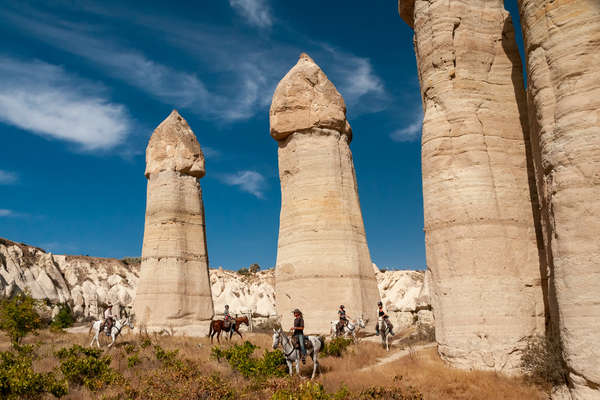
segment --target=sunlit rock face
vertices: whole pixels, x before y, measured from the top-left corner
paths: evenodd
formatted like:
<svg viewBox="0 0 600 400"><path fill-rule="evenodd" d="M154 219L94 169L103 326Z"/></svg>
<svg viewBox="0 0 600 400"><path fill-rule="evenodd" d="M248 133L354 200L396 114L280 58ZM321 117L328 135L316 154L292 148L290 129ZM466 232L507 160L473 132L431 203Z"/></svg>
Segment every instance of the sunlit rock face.
<svg viewBox="0 0 600 400"><path fill-rule="evenodd" d="M600 399L600 332L598 328L600 323L600 134L600 2L593 0L519 0L527 66L530 123L539 193L546 248L550 249L548 274L556 297L558 321L556 328L562 341L564 357L570 369L571 393L574 399Z"/></svg>
<svg viewBox="0 0 600 400"><path fill-rule="evenodd" d="M532 207L536 207L534 176L527 160L528 128L526 104L520 62L510 17L501 0L472 1L468 0L399 0L399 14L415 31L414 41L423 105L422 160L425 231L427 263L431 273L431 292L439 354L447 361L457 367L495 370L510 373L519 372L520 352L529 336L544 332L545 308L540 275L540 257Z"/></svg>
<svg viewBox="0 0 600 400"><path fill-rule="evenodd" d="M146 214L141 270L134 309L139 324L149 329L163 329L171 327L192 327L211 319L213 315L213 305L211 295L206 244L204 210L199 179L205 175L204 158L198 141L187 122L174 110L156 129L150 139L146 152L146 176L148 180Z"/></svg>
<svg viewBox="0 0 600 400"><path fill-rule="evenodd" d="M352 155L349 146L352 132L345 116L346 110L343 98L316 63L303 53L298 62L279 83L274 94L270 112L271 134L278 142L279 173L281 184L282 200L276 269L276 294L277 308L284 326L291 326L293 308L300 308L304 314L306 332L325 333L330 330L330 322L340 304L344 304L350 316L374 319L379 295L367 244L359 201Z"/></svg>

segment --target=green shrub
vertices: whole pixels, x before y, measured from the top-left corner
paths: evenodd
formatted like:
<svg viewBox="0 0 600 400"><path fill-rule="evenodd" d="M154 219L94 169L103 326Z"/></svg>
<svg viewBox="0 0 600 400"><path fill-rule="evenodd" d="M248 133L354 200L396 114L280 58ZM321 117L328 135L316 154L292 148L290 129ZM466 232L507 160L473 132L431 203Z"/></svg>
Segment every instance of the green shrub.
<svg viewBox="0 0 600 400"><path fill-rule="evenodd" d="M410 386L405 389L398 387L393 388L387 387L370 387L360 392L355 398L362 400L386 400L390 399L397 400L423 400L424 398L421 392Z"/></svg>
<svg viewBox="0 0 600 400"><path fill-rule="evenodd" d="M68 328L72 326L75 320L71 309L66 303L60 306L58 314L54 318L50 325L52 329L56 330L60 330Z"/></svg>
<svg viewBox="0 0 600 400"><path fill-rule="evenodd" d="M271 397L272 400L330 400L334 397L326 392L322 384L310 381L308 382L302 383L296 387L291 389L279 389Z"/></svg>
<svg viewBox="0 0 600 400"><path fill-rule="evenodd" d="M0 300L0 330L4 331L9 337L13 346L18 346L23 338L29 333L37 334L37 330L41 328L41 319L35 308L40 303L27 294L23 293L19 293L11 298Z"/></svg>
<svg viewBox="0 0 600 400"><path fill-rule="evenodd" d="M521 356L521 367L528 376L536 383L558 385L565 384L568 374L568 370L562 356L562 352L560 342L556 339L552 339L541 337L534 337L528 341L527 345Z"/></svg>
<svg viewBox="0 0 600 400"><path fill-rule="evenodd" d="M124 346L124 349L127 354L131 354L136 351L136 345L134 344L128 344Z"/></svg>
<svg viewBox="0 0 600 400"><path fill-rule="evenodd" d="M255 274L260 271L260 266L258 264L254 263L255 264L251 264L248 270L250 273Z"/></svg>
<svg viewBox="0 0 600 400"><path fill-rule="evenodd" d="M326 343L324 348L322 352L326 356L341 357L348 346L353 343L352 339L348 338L341 337L337 337Z"/></svg>
<svg viewBox="0 0 600 400"><path fill-rule="evenodd" d="M137 353L132 355L127 358L128 366L129 368L133 368L139 364L140 364L141 361L138 354Z"/></svg>
<svg viewBox="0 0 600 400"><path fill-rule="evenodd" d="M177 358L179 350L178 349L170 351L164 349L158 345L154 345L155 355L158 361L162 362L163 367L168 368L183 368L183 362Z"/></svg>
<svg viewBox="0 0 600 400"><path fill-rule="evenodd" d="M286 365L284 357L280 350L271 351L265 350L261 359L251 356L257 347L248 341L246 341L240 345L235 345L229 348L225 349L216 346L211 349L211 356L219 361L223 359L227 360L230 366L247 378L252 378L263 379L267 377L276 376L280 377L286 375L285 365Z"/></svg>
<svg viewBox="0 0 600 400"><path fill-rule="evenodd" d="M140 343L140 347L143 349L147 348L148 347L152 344L150 337L147 335L143 337Z"/></svg>
<svg viewBox="0 0 600 400"><path fill-rule="evenodd" d="M85 348L78 345L73 345L72 347L59 350L56 354L60 361L60 368L63 374L71 383L84 386L93 391L103 388L104 386L119 382L122 378L120 374L110 367L111 359L109 355L102 356L102 349Z"/></svg>
<svg viewBox="0 0 600 400"><path fill-rule="evenodd" d="M245 267L240 269L236 272L241 275L246 276L250 275L250 271L246 268Z"/></svg>
<svg viewBox="0 0 600 400"><path fill-rule="evenodd" d="M32 361L32 346L22 346L18 351L12 352L8 351L4 352L0 352L0 398L9 400L27 398L34 399L39 398L45 393L50 393L57 397L61 397L67 394L68 389L66 381L57 379L53 372L45 373L37 373L33 370Z"/></svg>
<svg viewBox="0 0 600 400"><path fill-rule="evenodd" d="M122 261L122 262L128 265L133 265L142 263L141 262L141 257L126 257L120 260Z"/></svg>

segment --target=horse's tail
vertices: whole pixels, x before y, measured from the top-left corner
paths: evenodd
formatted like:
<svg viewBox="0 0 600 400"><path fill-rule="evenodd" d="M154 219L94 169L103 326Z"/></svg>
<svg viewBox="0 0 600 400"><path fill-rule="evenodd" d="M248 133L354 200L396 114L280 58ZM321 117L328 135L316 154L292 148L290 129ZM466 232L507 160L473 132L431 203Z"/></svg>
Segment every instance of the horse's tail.
<svg viewBox="0 0 600 400"><path fill-rule="evenodd" d="M208 337L210 337L212 335L213 329L213 321L211 321L209 325L209 332L207 336Z"/></svg>

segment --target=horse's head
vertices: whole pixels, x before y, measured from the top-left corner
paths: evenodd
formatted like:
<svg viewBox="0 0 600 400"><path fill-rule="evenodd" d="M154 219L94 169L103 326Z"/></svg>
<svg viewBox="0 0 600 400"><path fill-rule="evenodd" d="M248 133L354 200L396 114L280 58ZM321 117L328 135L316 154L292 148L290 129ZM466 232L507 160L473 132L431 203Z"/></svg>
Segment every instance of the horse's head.
<svg viewBox="0 0 600 400"><path fill-rule="evenodd" d="M273 329L273 341L272 345L273 349L276 349L279 345L280 340L281 336L282 333L280 329L276 330L277 329Z"/></svg>
<svg viewBox="0 0 600 400"><path fill-rule="evenodd" d="M248 326L249 326L249 321L247 316L244 316L240 318L239 317L238 322L239 324L244 323Z"/></svg>
<svg viewBox="0 0 600 400"><path fill-rule="evenodd" d="M366 324L365 319L364 321L362 317L358 319L358 323L360 328L365 328L366 326Z"/></svg>

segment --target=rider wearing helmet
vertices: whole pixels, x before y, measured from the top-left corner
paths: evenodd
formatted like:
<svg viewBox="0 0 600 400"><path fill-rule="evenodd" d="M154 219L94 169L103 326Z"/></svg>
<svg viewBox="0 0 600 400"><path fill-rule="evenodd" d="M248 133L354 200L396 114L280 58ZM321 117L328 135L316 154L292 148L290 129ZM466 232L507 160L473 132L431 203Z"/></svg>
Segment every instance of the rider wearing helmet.
<svg viewBox="0 0 600 400"><path fill-rule="evenodd" d="M393 326L389 320L389 317L383 308L383 304L380 300L378 303L378 316L379 318L383 318L384 323L386 324L390 332L390 335L394 336L393 330ZM376 334L379 335L379 323L377 323L376 328Z"/></svg>
<svg viewBox="0 0 600 400"><path fill-rule="evenodd" d="M304 322L301 311L297 308L293 310L294 317L295 317L294 321L294 325L291 329L293 336L299 344L301 352L302 362L304 365L306 361L306 350L304 342L304 332L303 334L304 326Z"/></svg>
<svg viewBox="0 0 600 400"><path fill-rule="evenodd" d="M231 322L231 316L229 310L229 305L226 304L224 308L224 313L223 311L224 317L224 328L228 329Z"/></svg>
<svg viewBox="0 0 600 400"><path fill-rule="evenodd" d="M340 305L338 312L339 317L339 321L337 325L338 334L339 333L343 332L344 327L347 326L348 322L348 317L346 314L345 307L344 305Z"/></svg>

